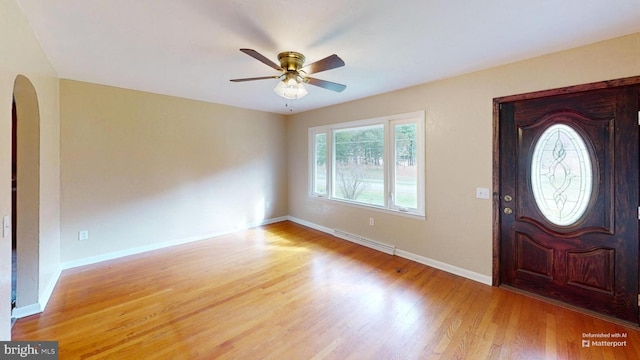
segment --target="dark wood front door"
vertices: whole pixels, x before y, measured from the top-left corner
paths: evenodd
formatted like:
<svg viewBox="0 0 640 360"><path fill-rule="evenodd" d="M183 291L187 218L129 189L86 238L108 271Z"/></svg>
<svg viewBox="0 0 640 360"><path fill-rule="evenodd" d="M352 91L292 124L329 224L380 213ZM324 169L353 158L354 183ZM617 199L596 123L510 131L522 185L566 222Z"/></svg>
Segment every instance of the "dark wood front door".
<svg viewBox="0 0 640 360"><path fill-rule="evenodd" d="M636 323L638 322L638 187L638 126L638 89L637 85L608 88L500 103L498 132L499 166L499 241L500 283Z"/></svg>

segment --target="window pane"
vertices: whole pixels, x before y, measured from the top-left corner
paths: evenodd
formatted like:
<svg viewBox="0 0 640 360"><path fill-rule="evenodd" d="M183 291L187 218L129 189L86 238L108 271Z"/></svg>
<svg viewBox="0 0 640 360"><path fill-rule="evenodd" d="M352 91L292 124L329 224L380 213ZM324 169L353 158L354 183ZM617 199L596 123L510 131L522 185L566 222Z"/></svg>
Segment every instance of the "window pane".
<svg viewBox="0 0 640 360"><path fill-rule="evenodd" d="M580 219L585 212L591 200L594 179L591 161L585 143L579 133L569 126L564 124L555 124L544 131L535 145L531 167L531 182L535 201L543 215L551 222L557 225L564 226L572 225Z"/></svg>
<svg viewBox="0 0 640 360"><path fill-rule="evenodd" d="M327 177L326 164L326 141L327 133L320 133L315 135L315 153L314 158L315 166L313 174L314 174L314 192L318 194L326 194Z"/></svg>
<svg viewBox="0 0 640 360"><path fill-rule="evenodd" d="M417 152L416 123L394 125L394 151L395 155L394 174L394 192L393 201L396 206L404 208L418 208L418 193Z"/></svg>
<svg viewBox="0 0 640 360"><path fill-rule="evenodd" d="M382 124L378 125L336 130L334 134L334 153L333 196L336 198L360 202L374 205L385 206L384 194L385 190L383 162L384 158L384 128Z"/></svg>

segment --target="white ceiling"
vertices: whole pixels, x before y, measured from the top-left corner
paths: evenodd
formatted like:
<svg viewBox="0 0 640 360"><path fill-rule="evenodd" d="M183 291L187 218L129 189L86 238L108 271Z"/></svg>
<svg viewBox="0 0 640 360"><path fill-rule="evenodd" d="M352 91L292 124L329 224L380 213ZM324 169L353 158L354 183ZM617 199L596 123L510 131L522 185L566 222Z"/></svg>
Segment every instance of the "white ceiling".
<svg viewBox="0 0 640 360"><path fill-rule="evenodd" d="M289 104L297 112L331 105L579 46L640 31L640 0L296 0L18 0L59 77L188 98L277 113L289 113L284 100L274 93L275 79L238 83L229 82L233 78L278 75L277 71L239 51L240 47L254 49L276 62L278 52L291 50L303 53L309 64L336 52L345 62L346 66L312 75L317 78L345 84L348 88L339 93L307 85L308 95Z"/></svg>

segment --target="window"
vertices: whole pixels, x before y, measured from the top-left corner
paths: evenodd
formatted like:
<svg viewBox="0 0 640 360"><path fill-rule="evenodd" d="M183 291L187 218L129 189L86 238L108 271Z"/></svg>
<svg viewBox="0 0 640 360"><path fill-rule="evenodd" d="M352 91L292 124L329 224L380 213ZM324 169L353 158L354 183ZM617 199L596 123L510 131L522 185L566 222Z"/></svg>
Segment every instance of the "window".
<svg viewBox="0 0 640 360"><path fill-rule="evenodd" d="M358 202L380 206L384 206L384 128L382 124L369 126L333 130L333 181L332 194L333 198Z"/></svg>
<svg viewBox="0 0 640 360"><path fill-rule="evenodd" d="M594 177L589 152L581 135L569 125L563 124L555 124L546 129L535 143L531 165L531 181L534 198L538 207L546 219L554 224L561 226L568 226L574 224L584 215L591 200L594 181Z"/></svg>
<svg viewBox="0 0 640 360"><path fill-rule="evenodd" d="M400 209L417 209L419 196L418 185L417 142L417 124L414 122L392 122L392 131L394 162L393 167L392 178L393 190L391 199L396 207Z"/></svg>
<svg viewBox="0 0 640 360"><path fill-rule="evenodd" d="M309 132L310 148L310 195L353 204L373 207L391 211L424 216L424 111L407 114L311 128Z"/></svg>
<svg viewBox="0 0 640 360"><path fill-rule="evenodd" d="M314 135L313 143L314 145L314 162L313 175L314 182L313 193L325 195L327 192L327 173L326 169L327 165L327 142L327 133L319 133Z"/></svg>

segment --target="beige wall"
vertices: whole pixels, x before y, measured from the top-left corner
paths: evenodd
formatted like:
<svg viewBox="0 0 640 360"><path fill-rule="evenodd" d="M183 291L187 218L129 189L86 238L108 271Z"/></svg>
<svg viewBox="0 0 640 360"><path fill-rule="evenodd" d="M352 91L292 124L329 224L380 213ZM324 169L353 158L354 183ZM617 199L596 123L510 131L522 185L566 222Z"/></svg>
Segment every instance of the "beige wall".
<svg viewBox="0 0 640 360"><path fill-rule="evenodd" d="M58 81L57 76L39 45L26 19L15 1L1 1L0 6L0 48L2 52L0 59L0 218L11 213L11 117L12 97L16 78L21 74L33 85L37 98L40 123L40 182L39 187L41 201L39 211L39 272L36 281L40 284L38 298L46 297L46 293L51 291L58 270L60 246L59 242L60 224L59 199L59 110ZM10 285L11 244L10 237L3 238L0 231L0 340L10 340Z"/></svg>
<svg viewBox="0 0 640 360"><path fill-rule="evenodd" d="M285 116L190 100L61 79L61 146L62 212L61 253L63 262L71 262L169 242L201 238L234 230L250 224L287 215L287 194ZM77 233L82 230L89 230L89 241L79 241Z"/></svg>
<svg viewBox="0 0 640 360"><path fill-rule="evenodd" d="M496 97L611 79L640 75L640 33L597 44L410 88L339 105L295 115L288 118L289 215L331 229L338 229L394 245L402 250L489 277L492 270L492 201L475 198L475 187L492 188L492 99ZM312 126L424 110L426 115L426 221L421 221L308 197L307 192L308 180L307 129ZM368 226L370 216L376 218L375 227Z"/></svg>

